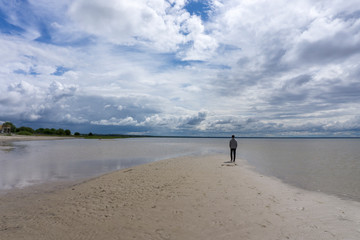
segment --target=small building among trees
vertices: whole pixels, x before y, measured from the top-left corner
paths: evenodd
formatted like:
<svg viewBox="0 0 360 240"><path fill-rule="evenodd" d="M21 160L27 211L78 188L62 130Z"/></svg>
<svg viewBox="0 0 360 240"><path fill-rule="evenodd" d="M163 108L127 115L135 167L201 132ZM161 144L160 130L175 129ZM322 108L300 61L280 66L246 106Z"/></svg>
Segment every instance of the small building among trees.
<svg viewBox="0 0 360 240"><path fill-rule="evenodd" d="M0 133L3 134L10 134L11 132L11 125L10 125L6 123L5 123L1 125L0 126Z"/></svg>

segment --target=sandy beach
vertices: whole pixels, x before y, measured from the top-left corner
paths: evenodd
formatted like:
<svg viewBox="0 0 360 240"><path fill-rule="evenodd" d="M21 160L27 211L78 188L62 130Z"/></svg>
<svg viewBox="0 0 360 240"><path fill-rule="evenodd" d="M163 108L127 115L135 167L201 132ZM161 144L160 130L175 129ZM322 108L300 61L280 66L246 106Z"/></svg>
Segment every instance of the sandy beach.
<svg viewBox="0 0 360 240"><path fill-rule="evenodd" d="M5 135L0 135L0 142L19 141L25 141L42 140L51 140L68 139L72 137L68 137L50 136L35 136L29 135L31 136L23 135L13 135L9 136Z"/></svg>
<svg viewBox="0 0 360 240"><path fill-rule="evenodd" d="M275 179L260 175L251 169L241 159L236 165L226 162L229 156L219 155L195 157L185 157L155 162L107 174L81 183L52 188L32 187L11 192L0 196L0 239L87 239L258 239L360 239L360 203L341 199L316 192L309 192L289 186Z"/></svg>

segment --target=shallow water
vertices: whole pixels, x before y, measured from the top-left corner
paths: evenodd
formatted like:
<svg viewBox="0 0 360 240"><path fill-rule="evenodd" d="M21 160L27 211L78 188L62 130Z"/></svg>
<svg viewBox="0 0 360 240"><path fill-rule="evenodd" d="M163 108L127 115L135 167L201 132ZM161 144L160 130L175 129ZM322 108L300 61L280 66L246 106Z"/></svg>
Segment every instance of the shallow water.
<svg viewBox="0 0 360 240"><path fill-rule="evenodd" d="M67 140L36 141L16 142L12 143L6 142L0 143L0 190L19 188L31 185L63 180L69 181L89 178L113 171L158 160L189 155L224 154L229 158L228 139L166 138L136 138L132 139L98 140L75 139ZM239 144L237 152L238 158L244 159L259 172L266 175L276 177L289 184L309 190L322 192L360 201L360 139L246 139L237 139ZM229 159L219 159L220 164Z"/></svg>
<svg viewBox="0 0 360 240"><path fill-rule="evenodd" d="M246 139L241 141L240 151L239 155L248 161L251 165L255 166L256 170L266 175L277 177L286 183L309 190L315 191L319 191L340 196L344 198L350 198L360 201L360 139Z"/></svg>
<svg viewBox="0 0 360 240"><path fill-rule="evenodd" d="M7 142L0 143L0 190L19 188L35 184L45 183L52 181L75 180L89 178L113 171L158 160L188 155L194 155L219 153L225 148L215 139L204 141L200 139L154 138L134 138L132 139L98 140L75 139L65 140L37 141L28 141L11 143Z"/></svg>

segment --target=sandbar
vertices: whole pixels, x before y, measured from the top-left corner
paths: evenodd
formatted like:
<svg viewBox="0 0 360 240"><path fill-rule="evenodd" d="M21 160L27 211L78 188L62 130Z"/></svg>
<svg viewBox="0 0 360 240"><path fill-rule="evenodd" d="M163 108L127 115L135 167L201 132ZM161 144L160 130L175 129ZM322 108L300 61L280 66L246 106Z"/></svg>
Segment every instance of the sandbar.
<svg viewBox="0 0 360 240"><path fill-rule="evenodd" d="M0 195L0 239L32 239L36 240L65 239L174 239L268 239L317 239L360 239L360 203L317 192L311 192L286 185L277 179L261 175L252 169L241 159L235 164L227 162L228 156L220 155L191 156L159 161L114 172L82 182L46 191L38 191L28 188Z"/></svg>

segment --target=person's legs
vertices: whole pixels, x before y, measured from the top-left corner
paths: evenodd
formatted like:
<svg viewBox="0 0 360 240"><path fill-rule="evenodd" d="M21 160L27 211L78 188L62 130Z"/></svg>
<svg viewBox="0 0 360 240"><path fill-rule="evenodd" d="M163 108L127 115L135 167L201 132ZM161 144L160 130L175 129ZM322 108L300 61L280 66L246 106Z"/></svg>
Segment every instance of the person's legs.
<svg viewBox="0 0 360 240"><path fill-rule="evenodd" d="M231 149L230 153L231 157L231 162L235 162L236 154L236 149Z"/></svg>

